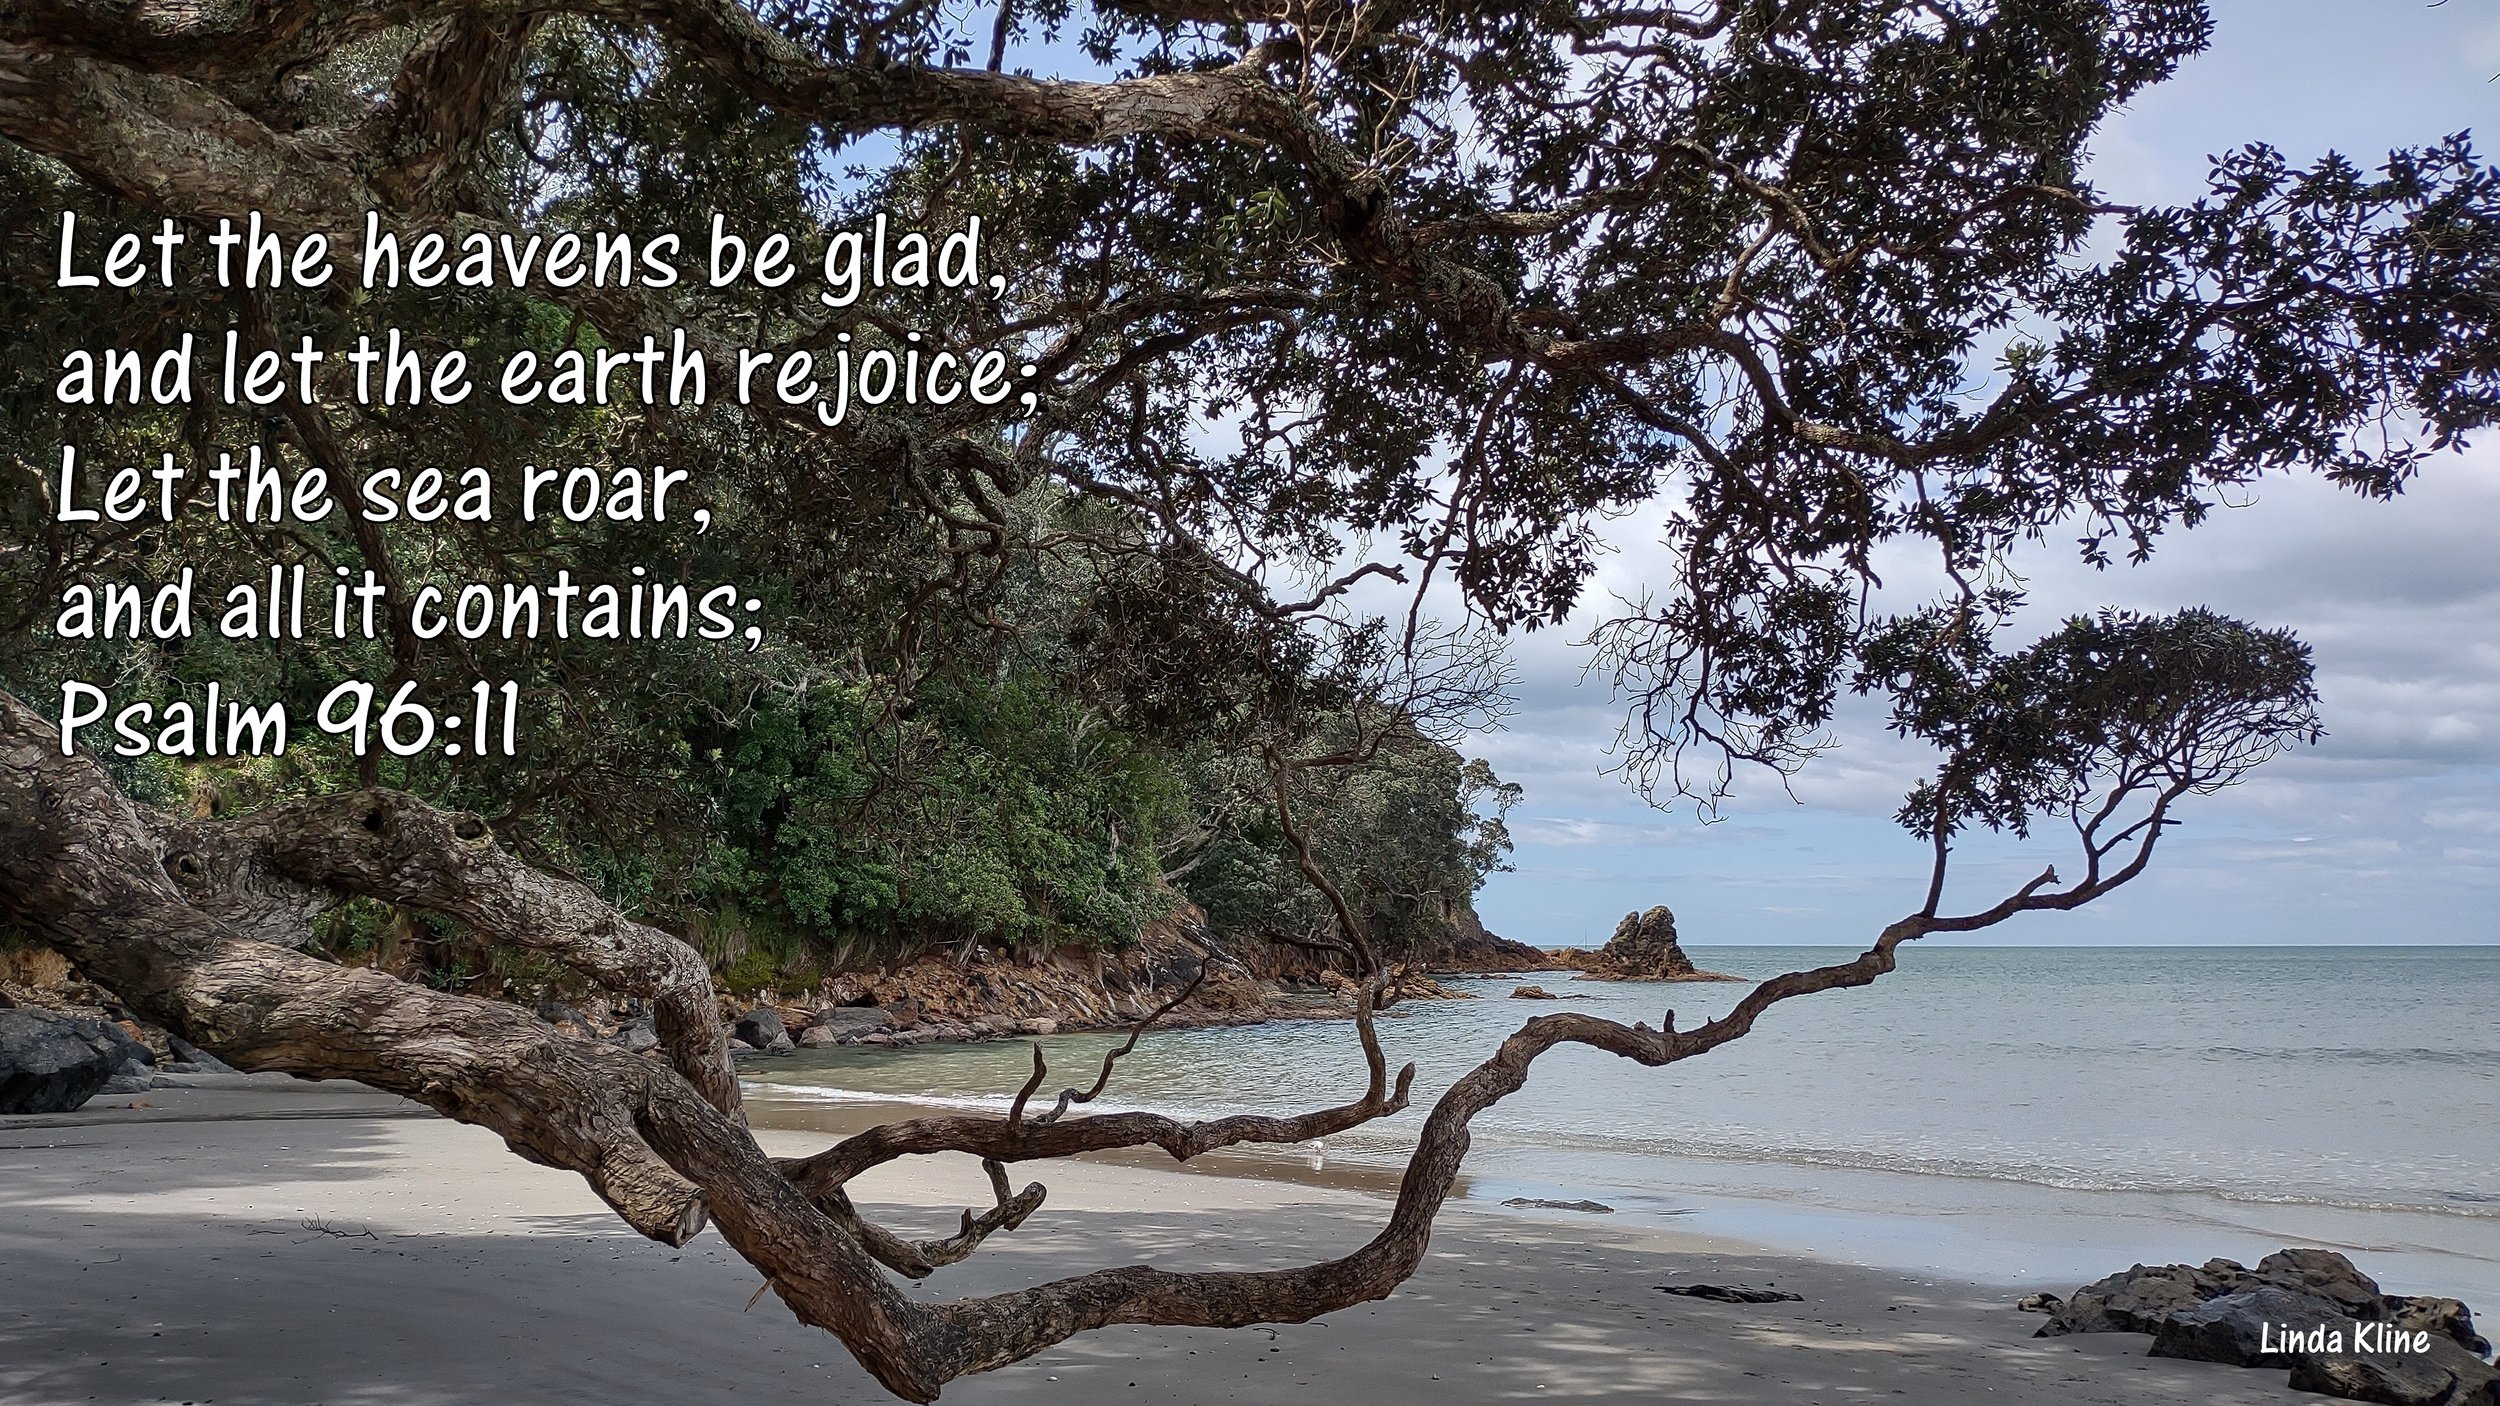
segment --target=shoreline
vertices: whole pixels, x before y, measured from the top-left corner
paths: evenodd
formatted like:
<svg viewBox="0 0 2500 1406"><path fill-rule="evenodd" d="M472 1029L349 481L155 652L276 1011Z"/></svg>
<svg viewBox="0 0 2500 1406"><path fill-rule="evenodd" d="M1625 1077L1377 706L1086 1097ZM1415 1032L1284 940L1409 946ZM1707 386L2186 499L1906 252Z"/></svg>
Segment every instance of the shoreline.
<svg viewBox="0 0 2500 1406"><path fill-rule="evenodd" d="M2290 1245L2347 1253L2392 1291L2454 1296L2500 1315L2500 1281L2489 1261L2448 1245L2460 1227L2419 1212L2146 1190L2089 1189L1967 1175L1662 1156L1635 1158L1642 1181L1585 1170L1576 1176L1519 1167L1498 1140L1480 1138L1443 1212L1582 1228L1611 1239L1638 1232L1715 1246L1726 1252L1790 1257L2002 1288L2007 1303L2035 1290L2061 1294L2135 1263L2201 1262L2216 1255L2249 1263ZM1271 1185L1392 1198L1405 1164L1374 1146L1346 1156L1343 1138L1317 1152L1302 1144L1235 1146L1179 1164L1154 1148L1090 1155L1082 1161L1195 1177L1241 1178ZM835 1138L904 1118L960 1114L989 1104L787 1092L794 1086L748 1080L748 1111L757 1128ZM1512 1198L1603 1203L1603 1214L1504 1206ZM2005 1241L2008 1230L2022 1230L2020 1252Z"/></svg>
<svg viewBox="0 0 2500 1406"><path fill-rule="evenodd" d="M632 1236L572 1176L520 1162L490 1133L428 1115L373 1090L230 1075L49 1120L0 1120L0 1397L37 1406L89 1401L410 1402L625 1400L882 1400L837 1343L765 1303L740 1311L757 1280L713 1235L675 1251ZM1282 1401L1367 1396L1398 1406L1557 1396L1788 1403L1894 1394L1933 1404L2299 1402L2276 1374L2144 1357L2145 1338L2118 1334L2042 1340L2002 1285L1852 1266L1614 1216L1507 1212L1454 1203L1442 1214L1425 1267L1392 1297L1305 1324L1235 1331L1117 1328L1064 1343L1028 1363L949 1386L947 1401ZM1178 1268L1262 1268L1343 1254L1378 1228L1380 1194L1214 1163L1179 1176L1159 1152L1145 1166L1099 1157L1018 1170L1052 1189L1034 1220L910 1292L948 1299L1139 1259ZM883 1167L855 1184L862 1208L906 1234L940 1233L988 1191L971 1159L943 1157ZM1659 1284L1773 1285L1805 1294L1801 1303L1730 1305L1667 1297ZM759 1139L779 1156L821 1150L827 1131L759 1126Z"/></svg>

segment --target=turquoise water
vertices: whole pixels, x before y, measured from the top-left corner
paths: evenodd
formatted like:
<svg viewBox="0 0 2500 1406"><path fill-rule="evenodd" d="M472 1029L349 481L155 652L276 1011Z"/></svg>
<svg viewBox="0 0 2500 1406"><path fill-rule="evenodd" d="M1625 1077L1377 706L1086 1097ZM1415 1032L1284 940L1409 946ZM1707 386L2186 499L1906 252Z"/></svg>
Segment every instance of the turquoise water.
<svg viewBox="0 0 2500 1406"><path fill-rule="evenodd" d="M1776 1007L1743 1042L1660 1071L1572 1047L1546 1055L1527 1089L1478 1119L1466 1196L1486 1206L1515 1195L1600 1199L1624 1214L1791 1250L1964 1277L2068 1286L2139 1260L2250 1258L2291 1242L2342 1247L2395 1290L2458 1294L2500 1316L2500 947L2247 949L1975 948L1906 950L1900 970L1871 989L1811 996ZM1352 1029L1338 1022L1278 1022L1256 1027L1153 1034L1121 1068L1105 1104L1196 1114L1294 1111L1344 1100L1361 1087ZM1461 982L1489 999L1411 1004L1382 1028L1392 1059L1418 1062L1417 1110L1531 1014L1560 1007L1655 1024L1669 1005L1686 1026L1733 1003L1743 986L1586 983L1539 974L1562 1003L1507 1001L1511 980ZM897 1100L1002 1107L1030 1067L1024 1045L803 1054L753 1071L777 1093L847 1104ZM1396 1168L1421 1117L1416 1111L1290 1154L1331 1171ZM1711 948L1694 950L1703 965L1752 978L1847 956L1831 949ZM1109 1040L1086 1035L1043 1042L1067 1083Z"/></svg>

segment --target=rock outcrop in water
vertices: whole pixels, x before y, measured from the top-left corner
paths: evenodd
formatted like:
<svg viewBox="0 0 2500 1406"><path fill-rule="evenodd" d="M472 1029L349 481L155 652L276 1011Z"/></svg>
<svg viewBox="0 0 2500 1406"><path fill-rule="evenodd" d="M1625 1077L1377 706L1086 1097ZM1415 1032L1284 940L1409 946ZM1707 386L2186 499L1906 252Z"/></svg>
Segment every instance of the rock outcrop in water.
<svg viewBox="0 0 2500 1406"><path fill-rule="evenodd" d="M1580 973L1588 979L1627 981L1736 981L1740 978L1697 968L1678 946L1674 914L1662 905L1626 915L1607 944L1583 962Z"/></svg>
<svg viewBox="0 0 2500 1406"><path fill-rule="evenodd" d="M2470 1310L2456 1299L2382 1294L2377 1283L2337 1252L2288 1249L2266 1257L2253 1269L2222 1258L2200 1265L2137 1266L2088 1285L2063 1301L2044 1295L2026 1301L2051 1315L2037 1337L2089 1332L2140 1332L2154 1335L2150 1355L2290 1370L2291 1388L2393 1406L2500 1406L2500 1373L2483 1360L2491 1346L2476 1332Z"/></svg>

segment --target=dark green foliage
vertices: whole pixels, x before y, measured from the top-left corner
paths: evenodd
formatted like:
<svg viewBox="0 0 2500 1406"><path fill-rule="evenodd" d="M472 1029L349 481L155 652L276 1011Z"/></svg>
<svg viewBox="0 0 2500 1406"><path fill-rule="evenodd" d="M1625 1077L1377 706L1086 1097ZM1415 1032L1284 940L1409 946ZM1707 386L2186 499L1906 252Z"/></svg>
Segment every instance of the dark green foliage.
<svg viewBox="0 0 2500 1406"><path fill-rule="evenodd" d="M911 718L888 725L863 690L826 688L791 706L768 705L720 752L700 758L698 779L719 801L718 855L721 897L805 931L854 935L893 949L960 940L1022 948L1125 942L1172 903L1159 888L1154 846L1181 806L1178 780L1168 759L1113 729L1097 714L1027 677L991 687L946 683L925 690Z"/></svg>
<svg viewBox="0 0 2500 1406"><path fill-rule="evenodd" d="M2210 792L2292 744L2314 742L2321 734L2309 650L2287 631L2259 629L2199 608L2167 617L2115 612L2070 619L2055 633L2011 655L1996 654L1985 633L1951 612L1933 612L1889 623L1865 647L1857 688L1893 697L1893 730L1932 744L1949 759L1936 777L1913 791L1899 818L1914 833L1951 835L1973 824L2025 834L2042 815L2084 819L2103 798L2143 789L2183 794Z"/></svg>
<svg viewBox="0 0 2500 1406"><path fill-rule="evenodd" d="M1448 938L1451 922L1490 875L1507 869L1511 843L1504 816L1519 799L1519 787L1500 782L1487 765L1412 735L1391 738L1368 766L1300 772L1293 797L1294 818L1307 829L1319 859L1384 955L1396 959ZM1324 940L1336 925L1330 907L1299 870L1269 799L1267 772L1217 760L1200 770L1195 789L1202 794L1233 788L1236 812L1246 817L1238 832L1217 837L1192 856L1179 885L1205 910L1218 935L1245 938L1279 935L1304 941Z"/></svg>

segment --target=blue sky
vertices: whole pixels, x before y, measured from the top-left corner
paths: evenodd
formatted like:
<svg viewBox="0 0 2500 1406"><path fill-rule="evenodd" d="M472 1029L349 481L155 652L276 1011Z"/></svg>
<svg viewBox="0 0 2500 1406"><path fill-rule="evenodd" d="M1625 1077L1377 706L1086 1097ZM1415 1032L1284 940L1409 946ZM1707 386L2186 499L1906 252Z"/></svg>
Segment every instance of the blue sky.
<svg viewBox="0 0 2500 1406"><path fill-rule="evenodd" d="M2048 552L2021 563L2041 612L2206 603L2263 623L2293 625L2315 647L2330 736L2321 746L2271 763L2241 789L2197 803L2138 883L2074 914L2033 916L1986 934L1988 943L2325 943L2500 942L2500 508L2500 441L2438 464L2404 500L2377 506L2309 480L2285 479L2195 533L2174 538L2148 568L2097 574ZM1542 945L1601 942L1624 911L1661 902L1673 907L1688 943L1864 943L1889 919L1917 906L1925 852L1885 818L1925 758L1862 725L1796 783L1794 800L1766 781L1748 786L1715 825L1650 809L1597 772L1619 716L1600 683L1583 683L1569 628L1517 641L1521 705L1504 728L1467 744L1527 791L1513 818L1517 869L1489 882L1477 905L1495 932ZM2098 140L2094 180L2113 200L2151 202L2193 197L2210 153L2261 140L2300 160L2335 148L2361 159L2455 131L2500 126L2500 5L2483 0L2221 0L2213 48L2121 116ZM1975 844L1957 862L1957 892L1982 905L2057 854ZM1624 522L1601 587L1631 594L1656 558L1647 534Z"/></svg>

